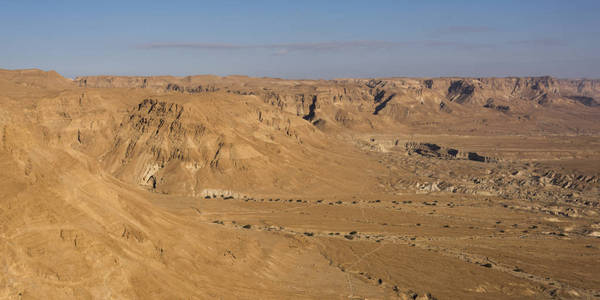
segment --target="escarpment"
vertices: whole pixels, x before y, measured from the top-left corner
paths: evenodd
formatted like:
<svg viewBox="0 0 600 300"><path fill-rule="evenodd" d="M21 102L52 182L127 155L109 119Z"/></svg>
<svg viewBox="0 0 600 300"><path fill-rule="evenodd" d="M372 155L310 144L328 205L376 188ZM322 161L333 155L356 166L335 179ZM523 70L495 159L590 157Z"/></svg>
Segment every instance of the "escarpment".
<svg viewBox="0 0 600 300"><path fill-rule="evenodd" d="M465 117L490 120L497 118L527 127L538 126L528 121L538 115L546 115L546 110L552 110L555 119L567 119L569 111L578 110L597 113L595 108L600 105L600 80L557 79L549 77L465 78L438 78L424 79L402 78L315 80L287 80L238 76L220 77L212 76L164 77L79 77L75 81L80 87L95 88L111 87L147 89L161 93L174 93L192 94L221 92L230 94L255 96L282 112L289 112L325 130L342 130L350 127L355 130L365 130L390 128L390 123L409 127L424 120L450 123L463 121ZM544 130L573 130L579 133L588 129L581 128L575 129L560 123L560 128ZM349 122L347 118L340 118L339 109L352 116L353 122ZM473 123L473 130L479 130L481 126ZM592 118L585 117L591 123Z"/></svg>

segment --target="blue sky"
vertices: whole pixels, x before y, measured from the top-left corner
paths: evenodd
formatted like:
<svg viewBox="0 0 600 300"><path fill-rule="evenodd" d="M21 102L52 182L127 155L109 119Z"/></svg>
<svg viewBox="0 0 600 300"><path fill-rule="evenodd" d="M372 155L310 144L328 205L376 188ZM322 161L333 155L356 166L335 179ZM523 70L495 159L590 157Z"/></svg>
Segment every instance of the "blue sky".
<svg viewBox="0 0 600 300"><path fill-rule="evenodd" d="M449 76L510 76L549 75L560 77L577 77L600 78L600 1L369 1L176 1L57 1L0 0L0 68L38 68L57 71L67 77L102 74L125 75L181 75L204 74L228 75L233 74L289 78L323 78L405 76L426 77Z"/></svg>

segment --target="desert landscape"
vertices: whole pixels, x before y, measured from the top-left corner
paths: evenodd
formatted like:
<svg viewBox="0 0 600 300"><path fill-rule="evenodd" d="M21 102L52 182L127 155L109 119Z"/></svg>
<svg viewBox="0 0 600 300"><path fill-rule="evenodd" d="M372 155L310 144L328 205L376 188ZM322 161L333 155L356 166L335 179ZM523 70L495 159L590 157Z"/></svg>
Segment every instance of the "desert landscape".
<svg viewBox="0 0 600 300"><path fill-rule="evenodd" d="M461 77L300 80L235 76L87 76L68 79L51 70L0 70L0 298L12 299L600 299L600 80L529 77L467 78Z"/></svg>

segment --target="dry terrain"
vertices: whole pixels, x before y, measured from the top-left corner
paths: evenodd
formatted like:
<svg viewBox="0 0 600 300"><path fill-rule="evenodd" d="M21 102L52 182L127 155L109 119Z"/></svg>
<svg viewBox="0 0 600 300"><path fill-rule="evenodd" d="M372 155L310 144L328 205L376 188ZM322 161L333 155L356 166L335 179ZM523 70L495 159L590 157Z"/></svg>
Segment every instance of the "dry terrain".
<svg viewBox="0 0 600 300"><path fill-rule="evenodd" d="M96 76L67 79L54 72L0 69L0 299L508 299L600 299L600 80L544 78L394 78L318 80L288 80L239 76L145 77Z"/></svg>

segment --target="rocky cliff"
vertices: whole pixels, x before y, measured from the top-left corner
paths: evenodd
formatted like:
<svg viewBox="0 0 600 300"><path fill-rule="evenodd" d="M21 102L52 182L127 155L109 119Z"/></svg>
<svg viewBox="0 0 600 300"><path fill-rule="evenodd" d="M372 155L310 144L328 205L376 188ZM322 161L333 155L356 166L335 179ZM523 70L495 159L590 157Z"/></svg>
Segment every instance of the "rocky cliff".
<svg viewBox="0 0 600 300"><path fill-rule="evenodd" d="M600 80L574 79L558 79L550 77L494 78L406 78L311 80L286 80L237 76L222 77L208 76L173 77L115 77L99 76L78 78L74 81L80 86L89 88L112 87L149 89L157 92L193 94L219 91L239 95L254 95L281 111L289 112L310 122L324 130L346 128L359 130L384 129L397 126L421 127L435 127L442 123L451 124L464 122L466 116L472 119L497 120L502 123L510 122L522 129L547 132L594 133L592 129L600 104ZM578 126L566 125L574 112L578 112ZM483 130L490 124L472 124L468 131ZM552 124L540 119L547 116L557 121ZM488 131L504 129L500 128L488 128ZM438 126L438 131L448 128Z"/></svg>

